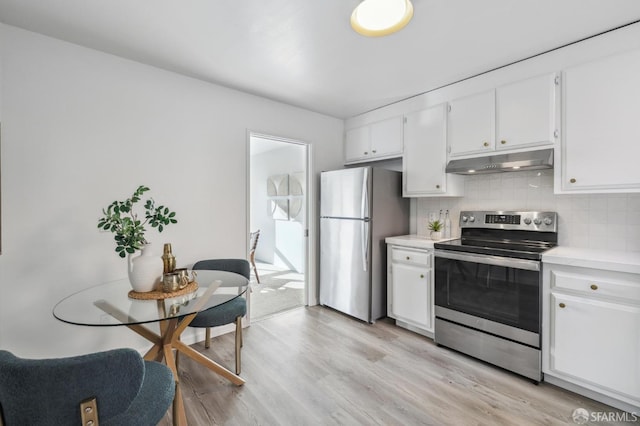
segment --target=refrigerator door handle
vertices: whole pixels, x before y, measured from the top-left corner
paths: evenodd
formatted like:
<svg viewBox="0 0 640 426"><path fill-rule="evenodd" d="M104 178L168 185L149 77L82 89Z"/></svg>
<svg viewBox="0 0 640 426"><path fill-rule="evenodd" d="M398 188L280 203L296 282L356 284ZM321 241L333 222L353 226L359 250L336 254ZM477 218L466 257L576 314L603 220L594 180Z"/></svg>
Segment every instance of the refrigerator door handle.
<svg viewBox="0 0 640 426"><path fill-rule="evenodd" d="M360 217L364 219L368 219L369 215L368 182L368 178L369 168L365 168L363 171L362 194L361 209L361 213Z"/></svg>
<svg viewBox="0 0 640 426"><path fill-rule="evenodd" d="M367 271L368 267L368 257L369 255L368 251L369 229L369 220L368 218L361 221L362 233L361 244L362 242L362 251L363 267L363 271Z"/></svg>
<svg viewBox="0 0 640 426"><path fill-rule="evenodd" d="M369 203L368 178L369 168L364 168L363 172L362 191L361 217L362 219L361 225L362 231L362 249L363 271L368 271L368 245L369 223Z"/></svg>

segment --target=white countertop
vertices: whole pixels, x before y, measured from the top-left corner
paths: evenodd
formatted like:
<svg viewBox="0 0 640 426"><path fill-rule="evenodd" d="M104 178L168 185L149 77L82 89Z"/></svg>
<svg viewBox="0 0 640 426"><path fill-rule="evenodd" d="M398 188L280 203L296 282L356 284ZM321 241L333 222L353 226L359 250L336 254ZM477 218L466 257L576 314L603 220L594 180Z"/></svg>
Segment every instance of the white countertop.
<svg viewBox="0 0 640 426"><path fill-rule="evenodd" d="M542 257L542 262L546 263L600 269L623 272L640 274L640 253L578 248L560 246L552 249L544 253Z"/></svg>
<svg viewBox="0 0 640 426"><path fill-rule="evenodd" d="M385 238L385 242L389 244L422 249L433 249L435 241L426 236L411 234L413 235L394 236ZM440 241L445 241L445 239L441 239Z"/></svg>

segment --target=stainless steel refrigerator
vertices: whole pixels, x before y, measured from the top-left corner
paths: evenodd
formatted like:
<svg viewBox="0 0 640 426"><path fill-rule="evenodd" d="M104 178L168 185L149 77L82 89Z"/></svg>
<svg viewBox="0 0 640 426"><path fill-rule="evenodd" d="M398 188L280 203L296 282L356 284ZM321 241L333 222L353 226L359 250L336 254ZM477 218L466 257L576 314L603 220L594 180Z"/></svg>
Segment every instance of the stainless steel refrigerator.
<svg viewBox="0 0 640 426"><path fill-rule="evenodd" d="M371 323L386 315L386 248L384 239L389 236L408 234L409 228L409 199L402 199L401 182L401 173L380 168L368 167L360 167L325 172L321 173L320 230L320 303L357 318Z"/></svg>

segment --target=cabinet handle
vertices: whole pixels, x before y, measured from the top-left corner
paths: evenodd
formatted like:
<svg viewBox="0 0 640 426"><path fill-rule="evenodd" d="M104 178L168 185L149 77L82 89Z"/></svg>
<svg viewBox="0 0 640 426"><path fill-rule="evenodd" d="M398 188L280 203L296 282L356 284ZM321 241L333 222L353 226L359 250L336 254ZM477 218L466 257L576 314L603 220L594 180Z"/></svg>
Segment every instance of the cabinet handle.
<svg viewBox="0 0 640 426"><path fill-rule="evenodd" d="M368 155L368 152L366 151L365 150L364 155Z"/></svg>
<svg viewBox="0 0 640 426"><path fill-rule="evenodd" d="M489 145L489 143L487 142L483 142L483 146L486 147L490 146Z"/></svg>
<svg viewBox="0 0 640 426"><path fill-rule="evenodd" d="M570 183L576 183L576 179L575 178L571 178L570 181Z"/></svg>
<svg viewBox="0 0 640 426"><path fill-rule="evenodd" d="M501 144L503 144L503 145L507 143L507 141L505 140L501 140Z"/></svg>
<svg viewBox="0 0 640 426"><path fill-rule="evenodd" d="M410 260L410 257L408 256L406 256L406 260Z"/></svg>
<svg viewBox="0 0 640 426"><path fill-rule="evenodd" d="M424 278L424 274L421 274L420 277L421 279Z"/></svg>
<svg viewBox="0 0 640 426"><path fill-rule="evenodd" d="M374 150L372 150L372 153L375 154L377 152L374 148Z"/></svg>
<svg viewBox="0 0 640 426"><path fill-rule="evenodd" d="M561 308L565 308L566 307L565 303L559 303L559 307Z"/></svg>
<svg viewBox="0 0 640 426"><path fill-rule="evenodd" d="M554 137L557 138L559 137L559 131L556 129L554 132Z"/></svg>
<svg viewBox="0 0 640 426"><path fill-rule="evenodd" d="M436 189L440 189L440 185L436 185Z"/></svg>
<svg viewBox="0 0 640 426"><path fill-rule="evenodd" d="M595 291L596 289L597 291L598 287L596 284L592 284L591 283L590 288Z"/></svg>

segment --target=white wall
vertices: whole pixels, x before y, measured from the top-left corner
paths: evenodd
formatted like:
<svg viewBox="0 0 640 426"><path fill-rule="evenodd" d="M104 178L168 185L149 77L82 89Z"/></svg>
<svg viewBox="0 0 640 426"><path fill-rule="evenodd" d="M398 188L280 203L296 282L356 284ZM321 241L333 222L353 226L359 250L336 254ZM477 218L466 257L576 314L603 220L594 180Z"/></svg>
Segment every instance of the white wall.
<svg viewBox="0 0 640 426"><path fill-rule="evenodd" d="M527 171L469 176L465 176L465 196L460 198L421 198L414 201L414 232L423 235L427 235L426 225L429 212L437 212L449 209L452 222L453 236L459 236L459 214L461 210L510 210L557 211L559 216L558 228L559 244L565 246L634 252L640 253L640 225L637 221L637 215L640 210L640 194L621 194L555 195L553 191L553 169L543 171Z"/></svg>
<svg viewBox="0 0 640 426"><path fill-rule="evenodd" d="M5 25L0 25L1 92L2 98L2 254L0 258L0 347L28 357L62 356L126 346L142 349L149 345L122 326L103 329L70 325L55 320L51 312L56 302L68 294L96 284L126 276L125 262L115 255L112 234L97 231L96 224L102 208L115 199L125 199L140 183L150 187L153 198L177 211L178 223L161 234L149 231L149 239L156 243L171 242L179 265L188 265L201 258L247 256L246 138L248 130L310 142L313 148L315 171L341 166L343 121L178 75Z"/></svg>
<svg viewBox="0 0 640 426"><path fill-rule="evenodd" d="M282 147L251 156L251 230L261 229L261 233L256 251L256 259L268 263L302 272L304 272L304 222L300 220L276 220L269 214L268 207L269 199L267 195L267 180L270 176L279 175L291 175L297 172L304 172L306 161L305 146L281 142ZM256 144L261 144L260 138L253 138ZM304 209L298 214L298 218L304 217Z"/></svg>

